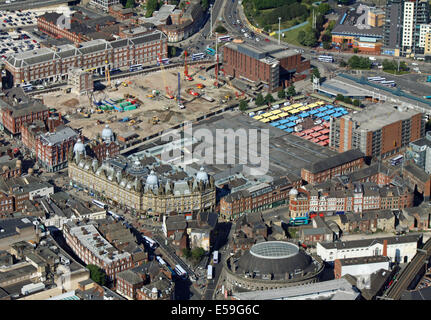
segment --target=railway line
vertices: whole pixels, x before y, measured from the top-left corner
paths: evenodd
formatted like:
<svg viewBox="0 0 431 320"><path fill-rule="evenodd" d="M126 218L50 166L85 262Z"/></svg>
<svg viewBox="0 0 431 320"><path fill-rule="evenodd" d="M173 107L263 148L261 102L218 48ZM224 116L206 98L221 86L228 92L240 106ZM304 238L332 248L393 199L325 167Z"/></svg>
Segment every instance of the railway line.
<svg viewBox="0 0 431 320"><path fill-rule="evenodd" d="M425 244L422 249L418 249L417 253L412 260L401 272L399 276L384 294L380 299L395 300L399 300L403 291L405 291L428 261L431 255L431 238Z"/></svg>

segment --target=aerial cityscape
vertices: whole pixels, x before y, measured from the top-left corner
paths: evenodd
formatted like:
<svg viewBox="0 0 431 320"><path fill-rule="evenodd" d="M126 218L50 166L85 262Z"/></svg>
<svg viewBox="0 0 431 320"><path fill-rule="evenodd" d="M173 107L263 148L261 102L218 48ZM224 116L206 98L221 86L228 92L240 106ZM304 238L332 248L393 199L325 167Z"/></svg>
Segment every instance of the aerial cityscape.
<svg viewBox="0 0 431 320"><path fill-rule="evenodd" d="M0 0L0 300L154 300L177 301L168 314L201 317L209 313L259 315L259 300L431 300L431 0ZM218 301L217 309L181 306L180 301L203 301ZM222 304L248 302L231 309Z"/></svg>

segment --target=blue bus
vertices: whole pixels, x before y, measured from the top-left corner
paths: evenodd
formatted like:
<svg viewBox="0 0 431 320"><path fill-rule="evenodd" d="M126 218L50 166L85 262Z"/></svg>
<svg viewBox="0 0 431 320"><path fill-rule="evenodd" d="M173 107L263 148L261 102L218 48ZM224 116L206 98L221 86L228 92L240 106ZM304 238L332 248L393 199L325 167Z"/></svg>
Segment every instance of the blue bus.
<svg viewBox="0 0 431 320"><path fill-rule="evenodd" d="M304 225L310 224L309 223L310 221L308 217L297 217L295 218L291 218L289 221L289 225L293 226Z"/></svg>
<svg viewBox="0 0 431 320"><path fill-rule="evenodd" d="M209 47L206 49L206 53L210 54L208 55L214 56L216 53L217 52L213 49Z"/></svg>

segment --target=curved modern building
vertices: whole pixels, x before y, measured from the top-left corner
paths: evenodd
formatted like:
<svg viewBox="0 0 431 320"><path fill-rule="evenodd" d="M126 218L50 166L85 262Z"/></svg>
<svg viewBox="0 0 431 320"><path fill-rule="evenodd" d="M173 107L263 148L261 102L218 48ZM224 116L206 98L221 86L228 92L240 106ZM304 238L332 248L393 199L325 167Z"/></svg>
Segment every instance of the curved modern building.
<svg viewBox="0 0 431 320"><path fill-rule="evenodd" d="M315 282L317 282L320 274L323 270L323 264L314 259L301 248L292 243L284 241L267 241L257 243L248 250L239 255L235 255L229 258L224 262L227 276L226 275L228 289L234 289L239 288L249 290L263 290L279 288Z"/></svg>

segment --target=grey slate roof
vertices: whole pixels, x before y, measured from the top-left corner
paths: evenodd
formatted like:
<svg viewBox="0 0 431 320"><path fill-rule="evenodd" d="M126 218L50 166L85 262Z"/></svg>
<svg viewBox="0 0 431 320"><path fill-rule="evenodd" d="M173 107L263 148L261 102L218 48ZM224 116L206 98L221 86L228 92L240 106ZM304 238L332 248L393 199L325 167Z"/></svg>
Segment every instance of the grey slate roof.
<svg viewBox="0 0 431 320"><path fill-rule="evenodd" d="M384 240L387 240L388 245L406 243L418 242L422 238L422 234L415 234L413 235L409 235L392 237L388 237L372 239L366 239L350 241L344 241L329 243L331 242L325 242L319 243L326 249L347 249L363 247L368 247L376 243L383 244Z"/></svg>
<svg viewBox="0 0 431 320"><path fill-rule="evenodd" d="M308 168L311 173L316 173L324 171L342 165L342 164L357 160L364 157L364 153L357 149L353 149L322 160L319 160L311 164Z"/></svg>

